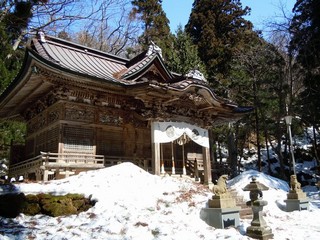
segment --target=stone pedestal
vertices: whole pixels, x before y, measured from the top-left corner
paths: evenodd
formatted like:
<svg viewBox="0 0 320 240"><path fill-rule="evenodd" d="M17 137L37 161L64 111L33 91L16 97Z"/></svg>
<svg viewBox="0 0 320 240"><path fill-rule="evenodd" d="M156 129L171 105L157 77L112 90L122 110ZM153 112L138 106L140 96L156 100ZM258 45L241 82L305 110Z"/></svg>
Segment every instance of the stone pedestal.
<svg viewBox="0 0 320 240"><path fill-rule="evenodd" d="M274 238L273 237L273 236L271 228L267 226L267 225L263 217L263 207L267 205L267 201L261 200L257 200L252 203L253 219L251 223L251 226L248 227L246 231L248 236L257 239L264 239L262 240Z"/></svg>
<svg viewBox="0 0 320 240"><path fill-rule="evenodd" d="M200 213L200 218L204 221L209 225L216 228L226 228L232 226L237 227L239 226L239 222L240 214L239 216L240 207L234 207L232 208L203 208Z"/></svg>
<svg viewBox="0 0 320 240"><path fill-rule="evenodd" d="M209 208L203 208L200 213L200 218L207 223L207 224L216 228L226 228L232 226L236 227L239 226L239 222L240 214L239 216L240 207L236 207L236 204L235 199L231 198L231 196L227 193L217 196L213 196L212 199L209 199L208 204Z"/></svg>
<svg viewBox="0 0 320 240"><path fill-rule="evenodd" d="M301 190L294 190L296 191L290 190L288 194L287 195L287 199L304 199L308 198L306 197L306 193L305 193Z"/></svg>
<svg viewBox="0 0 320 240"><path fill-rule="evenodd" d="M255 239L261 239L263 240L272 239L274 235L273 234L271 228L267 226L265 227L264 227L251 226L247 228L247 236L248 236Z"/></svg>
<svg viewBox="0 0 320 240"><path fill-rule="evenodd" d="M287 195L287 199L283 201L287 202L286 203L286 211L289 212L297 210L301 211L304 210L309 210L309 201L306 196L306 195L302 190L298 189L299 190L290 190L288 194Z"/></svg>
<svg viewBox="0 0 320 240"><path fill-rule="evenodd" d="M288 199L283 201L287 202L286 203L286 211L289 212L298 210L299 211L305 210L309 210L309 203L308 199Z"/></svg>
<svg viewBox="0 0 320 240"><path fill-rule="evenodd" d="M211 198L213 199L209 199L208 204L209 208L232 208L236 206L236 204L235 199L231 198L232 197L228 194L230 193L226 193L218 196L215 195Z"/></svg>

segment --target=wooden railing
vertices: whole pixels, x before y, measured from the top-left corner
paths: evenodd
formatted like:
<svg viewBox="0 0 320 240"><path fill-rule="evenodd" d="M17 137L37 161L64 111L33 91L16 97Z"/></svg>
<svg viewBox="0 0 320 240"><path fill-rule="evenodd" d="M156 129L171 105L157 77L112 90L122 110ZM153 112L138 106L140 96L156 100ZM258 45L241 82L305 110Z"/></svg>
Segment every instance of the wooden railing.
<svg viewBox="0 0 320 240"><path fill-rule="evenodd" d="M45 166L56 167L73 167L92 168L101 168L105 166L105 162L104 155L81 154L71 153L51 153L41 152L42 158L44 160L44 164Z"/></svg>
<svg viewBox="0 0 320 240"><path fill-rule="evenodd" d="M133 157L113 156L96 155L88 154L64 153L41 152L41 154L37 156L15 164L9 166L9 175L12 176L24 175L29 172L33 172L37 169L47 169L68 167L69 168L96 169L105 167L109 167L123 162L131 162L144 169L148 172L151 167L151 158L137 158Z"/></svg>
<svg viewBox="0 0 320 240"><path fill-rule="evenodd" d="M186 164L187 174L198 179L198 178L203 179L204 175L204 168L203 161L202 159L192 160L188 159L187 161L186 159Z"/></svg>
<svg viewBox="0 0 320 240"><path fill-rule="evenodd" d="M188 160L190 159L186 160L186 164L187 174L191 176L192 177L198 178L199 177L202 179L204 176L204 171L203 160L201 159L194 161L196 160ZM211 172L213 180L217 180L222 174L229 174L231 173L229 165L226 163L212 163L211 166Z"/></svg>
<svg viewBox="0 0 320 240"><path fill-rule="evenodd" d="M9 176L13 176L24 175L26 170L27 169L31 169L40 168L43 164L43 160L42 155L37 155L39 156L34 157L18 163L9 166Z"/></svg>

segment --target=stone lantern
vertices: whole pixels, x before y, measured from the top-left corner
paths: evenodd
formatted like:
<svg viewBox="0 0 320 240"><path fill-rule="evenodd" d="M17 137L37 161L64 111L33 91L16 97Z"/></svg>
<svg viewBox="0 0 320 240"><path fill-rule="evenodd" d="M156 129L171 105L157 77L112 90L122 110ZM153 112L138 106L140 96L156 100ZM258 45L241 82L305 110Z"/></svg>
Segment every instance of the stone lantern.
<svg viewBox="0 0 320 240"><path fill-rule="evenodd" d="M264 191L270 189L266 186L256 181L256 177L252 177L252 181L246 186L242 189L245 191L249 191L250 193L250 201L247 202L247 205L252 207L253 215L253 219L250 226L247 229L247 235L250 237L258 239L269 239L273 238L273 236L271 228L267 226L262 214L263 207L267 205L267 201L263 200L262 199L263 195L262 191Z"/></svg>

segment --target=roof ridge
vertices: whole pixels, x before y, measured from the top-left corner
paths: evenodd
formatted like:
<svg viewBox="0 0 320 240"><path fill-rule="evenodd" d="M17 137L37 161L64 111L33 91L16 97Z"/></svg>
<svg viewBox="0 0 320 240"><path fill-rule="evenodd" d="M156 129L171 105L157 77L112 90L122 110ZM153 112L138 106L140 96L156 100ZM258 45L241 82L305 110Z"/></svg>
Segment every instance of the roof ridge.
<svg viewBox="0 0 320 240"><path fill-rule="evenodd" d="M59 38L50 35L46 35L48 36L45 36L45 42L44 42L40 40L40 42L44 43L49 42L53 44L74 50L78 50L80 52L85 52L93 56L98 56L107 59L123 63L127 63L130 59L115 55L115 54L110 53L99 50L98 50L94 48L79 44L74 42Z"/></svg>

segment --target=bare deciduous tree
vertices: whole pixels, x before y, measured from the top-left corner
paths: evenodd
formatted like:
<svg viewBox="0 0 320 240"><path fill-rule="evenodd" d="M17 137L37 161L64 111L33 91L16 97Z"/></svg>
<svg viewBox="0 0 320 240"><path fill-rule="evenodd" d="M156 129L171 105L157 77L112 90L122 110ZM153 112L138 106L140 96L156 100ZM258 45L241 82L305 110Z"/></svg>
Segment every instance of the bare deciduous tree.
<svg viewBox="0 0 320 240"><path fill-rule="evenodd" d="M97 8L91 16L90 18L86 19L85 24L82 29L84 29L76 33L75 39L78 43L101 50L102 51L109 52L118 55L125 55L125 48L135 46L140 30L138 23L130 14L132 6L130 1L124 0L115 0L111 1L101 0L96 2L99 3Z"/></svg>
<svg viewBox="0 0 320 240"><path fill-rule="evenodd" d="M26 27L21 29L19 35L14 39L13 50L16 50L22 42L25 36L31 33L42 31L54 36L58 36L61 32L66 33L72 38L82 44L119 55L124 52L126 47L135 45L139 29L137 22L130 14L131 8L131 1L127 0L97 0L93 1L79 0L41 0L30 0L31 8L31 17ZM0 22L4 19L6 15L13 11L15 6L14 1L8 0L0 3Z"/></svg>

